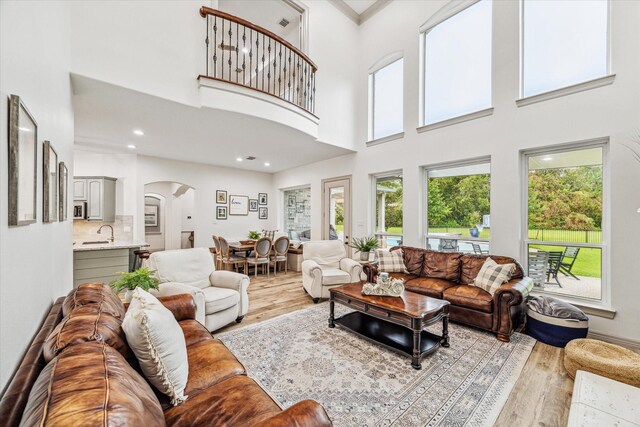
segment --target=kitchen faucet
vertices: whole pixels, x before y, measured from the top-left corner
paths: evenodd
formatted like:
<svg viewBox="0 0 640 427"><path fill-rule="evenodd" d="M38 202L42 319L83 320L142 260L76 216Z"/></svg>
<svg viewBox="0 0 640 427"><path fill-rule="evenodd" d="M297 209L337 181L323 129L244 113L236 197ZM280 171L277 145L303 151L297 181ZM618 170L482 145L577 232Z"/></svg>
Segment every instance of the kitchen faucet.
<svg viewBox="0 0 640 427"><path fill-rule="evenodd" d="M101 234L101 231L103 227L109 227L111 231L111 237L107 240L110 240L113 244L114 240L114 230L112 226L108 224L103 224L105 225L101 225L97 232L97 234Z"/></svg>

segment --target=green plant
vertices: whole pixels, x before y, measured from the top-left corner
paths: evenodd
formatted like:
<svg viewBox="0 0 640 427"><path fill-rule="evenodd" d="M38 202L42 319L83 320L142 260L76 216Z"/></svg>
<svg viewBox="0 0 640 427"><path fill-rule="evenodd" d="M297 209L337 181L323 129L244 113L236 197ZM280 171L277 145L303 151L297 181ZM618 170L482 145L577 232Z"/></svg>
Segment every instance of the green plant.
<svg viewBox="0 0 640 427"><path fill-rule="evenodd" d="M110 283L110 285L115 292L119 293L124 290L133 290L138 287L139 287L146 291L153 289L158 290L159 280L154 275L155 271L150 270L146 267L142 267L135 271L131 272L119 272L121 278L115 280Z"/></svg>
<svg viewBox="0 0 640 427"><path fill-rule="evenodd" d="M375 249L379 248L379 243L378 239L374 236L367 236L360 238L354 237L349 245L351 248L356 249L357 252L370 252Z"/></svg>
<svg viewBox="0 0 640 427"><path fill-rule="evenodd" d="M260 238L261 234L257 231L251 230L253 231L249 231L248 236L248 238L252 240L256 240Z"/></svg>

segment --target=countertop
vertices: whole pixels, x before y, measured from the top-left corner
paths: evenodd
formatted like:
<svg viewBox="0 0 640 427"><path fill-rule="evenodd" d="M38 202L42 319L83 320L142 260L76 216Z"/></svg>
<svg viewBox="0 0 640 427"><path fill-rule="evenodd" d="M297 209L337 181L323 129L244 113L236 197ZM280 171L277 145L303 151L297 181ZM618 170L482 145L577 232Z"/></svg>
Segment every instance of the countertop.
<svg viewBox="0 0 640 427"><path fill-rule="evenodd" d="M116 240L115 242L103 243L87 244L83 244L82 241L75 241L73 247L74 252L81 251L104 250L115 249L138 248L143 247L147 247L150 245L143 241L132 241Z"/></svg>

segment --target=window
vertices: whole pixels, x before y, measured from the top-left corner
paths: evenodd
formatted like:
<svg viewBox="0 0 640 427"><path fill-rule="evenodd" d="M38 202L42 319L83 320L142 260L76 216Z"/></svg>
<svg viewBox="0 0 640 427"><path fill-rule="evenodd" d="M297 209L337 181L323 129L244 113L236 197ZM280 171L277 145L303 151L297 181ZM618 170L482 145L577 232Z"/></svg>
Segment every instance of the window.
<svg viewBox="0 0 640 427"><path fill-rule="evenodd" d="M471 253L484 254L489 253L490 223L490 161L478 162L446 166L426 170L427 204L427 248L435 250L448 251L457 251Z"/></svg>
<svg viewBox="0 0 640 427"><path fill-rule="evenodd" d="M284 230L290 239L298 241L310 239L311 221L311 213L310 198L311 194L310 187L299 188L283 191L284 197Z"/></svg>
<svg viewBox="0 0 640 427"><path fill-rule="evenodd" d="M370 131L369 140L375 140L397 134L403 132L403 59L401 58L370 74Z"/></svg>
<svg viewBox="0 0 640 427"><path fill-rule="evenodd" d="M399 171L398 173L387 174L374 177L375 213L375 234L380 242L380 246L384 248L402 245L403 241L403 184L402 175Z"/></svg>
<svg viewBox="0 0 640 427"><path fill-rule="evenodd" d="M526 187L527 201L527 229L525 235L529 274L538 290L553 293L594 300L602 300L602 276L604 232L603 227L603 187L604 145L599 145L561 151L536 152L525 155L527 171Z"/></svg>
<svg viewBox="0 0 640 427"><path fill-rule="evenodd" d="M424 32L424 90L423 97L424 111L423 124L430 124L486 109L491 107L491 53L492 9L490 1L484 0L470 6Z"/></svg>
<svg viewBox="0 0 640 427"><path fill-rule="evenodd" d="M523 7L522 50L523 86L522 93L525 97L561 88L608 75L608 0L569 0L539 1L523 0Z"/></svg>

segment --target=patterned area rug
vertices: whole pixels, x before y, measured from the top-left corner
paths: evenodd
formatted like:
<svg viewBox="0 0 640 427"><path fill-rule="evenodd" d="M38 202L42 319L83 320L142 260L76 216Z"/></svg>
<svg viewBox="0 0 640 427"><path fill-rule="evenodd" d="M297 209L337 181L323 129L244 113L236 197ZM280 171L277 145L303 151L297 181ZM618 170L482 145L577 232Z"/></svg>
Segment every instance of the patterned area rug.
<svg viewBox="0 0 640 427"><path fill-rule="evenodd" d="M410 359L365 340L338 326L334 329L327 328L329 305L325 303L233 331L217 335L235 354L248 370L250 376L261 384L284 408L304 399L314 399L325 407L336 427L351 426L493 426L536 341L523 334L515 333L510 343L502 343L491 334L450 322L450 348L441 348L423 359L422 370L414 370L410 364ZM336 304L336 317L349 313L349 309ZM433 333L440 333L441 323L433 327Z"/></svg>

